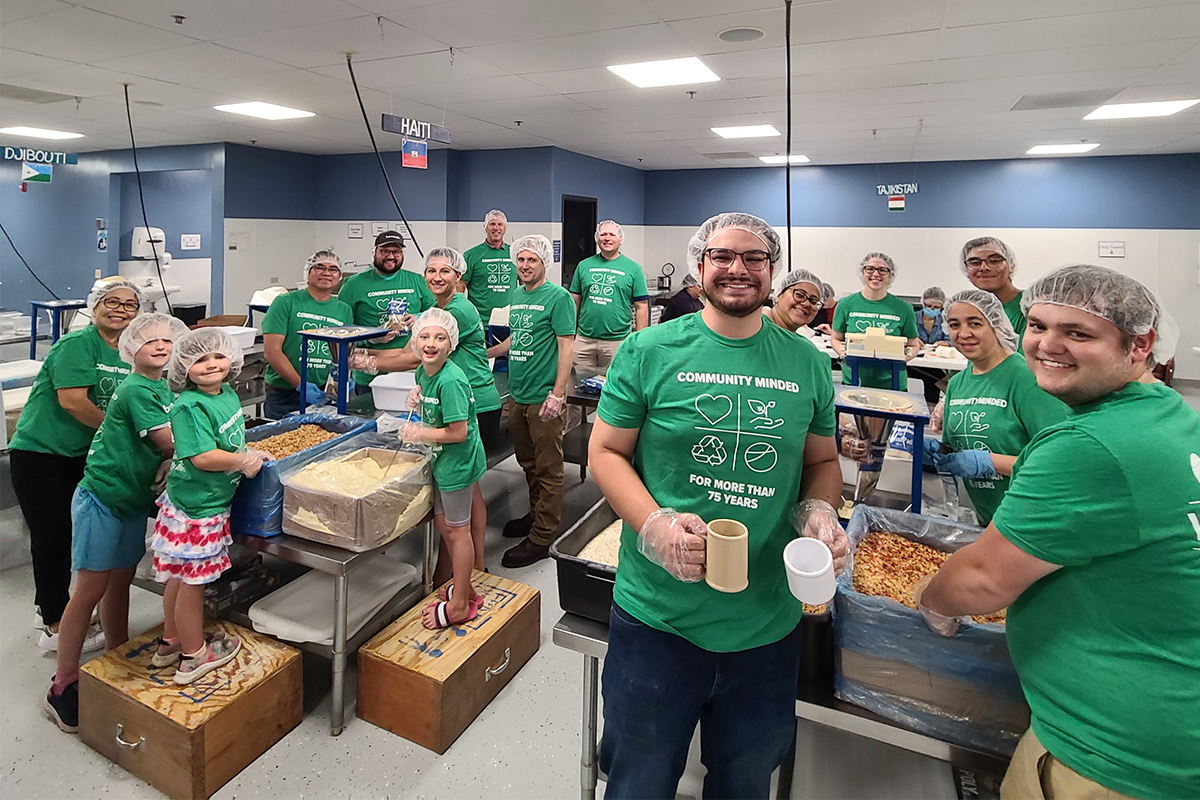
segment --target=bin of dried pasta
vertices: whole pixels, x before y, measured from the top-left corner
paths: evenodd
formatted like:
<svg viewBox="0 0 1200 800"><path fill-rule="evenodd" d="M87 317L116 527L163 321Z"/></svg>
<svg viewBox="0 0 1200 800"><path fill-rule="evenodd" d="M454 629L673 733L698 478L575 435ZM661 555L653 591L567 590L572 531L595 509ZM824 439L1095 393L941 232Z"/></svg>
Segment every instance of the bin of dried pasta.
<svg viewBox="0 0 1200 800"><path fill-rule="evenodd" d="M550 554L556 563L560 605L565 611L608 624L617 569L621 533L623 524L606 500L601 499L551 545Z"/></svg>
<svg viewBox="0 0 1200 800"><path fill-rule="evenodd" d="M282 471L280 478L284 488L283 531L294 536L357 552L373 549L388 543L416 526L432 509L432 491L428 449L401 444L394 435L367 433L352 437L330 449Z"/></svg>
<svg viewBox="0 0 1200 800"><path fill-rule="evenodd" d="M836 650L835 696L944 741L1009 756L1029 723L1029 711L1009 656L1004 625L995 619L977 620L962 625L957 636L945 638L930 630L911 601L911 586L919 577L934 572L949 555L979 537L983 530L956 522L859 504L847 528L851 546L849 565L838 580L834 611Z"/></svg>
<svg viewBox="0 0 1200 800"><path fill-rule="evenodd" d="M231 507L231 527L234 532L263 537L275 536L282 532L283 487L279 478L280 473L302 456L306 458L327 451L348 437L375 430L375 420L324 413L294 415L246 430L246 446L270 452L277 460L265 463L257 476L240 481Z"/></svg>

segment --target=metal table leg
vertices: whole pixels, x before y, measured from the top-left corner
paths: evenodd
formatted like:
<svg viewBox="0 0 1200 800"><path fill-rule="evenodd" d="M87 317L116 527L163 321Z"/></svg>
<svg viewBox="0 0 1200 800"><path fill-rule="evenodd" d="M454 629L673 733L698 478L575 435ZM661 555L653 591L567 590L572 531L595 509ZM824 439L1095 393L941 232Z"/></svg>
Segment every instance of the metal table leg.
<svg viewBox="0 0 1200 800"><path fill-rule="evenodd" d="M432 593L437 547L437 533L432 520L426 523L424 535L423 569L422 578L425 595Z"/></svg>
<svg viewBox="0 0 1200 800"><path fill-rule="evenodd" d="M596 789L598 777L597 756L598 700L599 659L593 656L584 655L582 734L581 781L581 799L586 800L594 800L596 796Z"/></svg>
<svg viewBox="0 0 1200 800"><path fill-rule="evenodd" d="M346 575L334 575L334 599L335 613L332 658L331 735L338 736L344 729L345 674L347 661L347 641L348 587Z"/></svg>

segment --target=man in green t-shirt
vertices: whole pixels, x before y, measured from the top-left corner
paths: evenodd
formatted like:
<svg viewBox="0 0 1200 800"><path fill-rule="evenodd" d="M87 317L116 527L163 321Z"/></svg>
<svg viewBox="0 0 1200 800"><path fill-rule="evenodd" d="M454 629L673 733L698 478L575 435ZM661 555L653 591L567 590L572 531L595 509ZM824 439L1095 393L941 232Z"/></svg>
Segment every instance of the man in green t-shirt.
<svg viewBox="0 0 1200 800"><path fill-rule="evenodd" d="M301 391L308 405L319 404L327 399L324 387L334 361L328 343L309 340L307 357L307 383L301 387L299 371L301 355L301 331L352 324L353 312L349 305L334 296L334 291L341 279L340 258L333 251L321 250L310 257L305 268L306 288L276 298L271 304L262 322L264 352L268 365L265 376L266 392L264 415L271 419L278 419L299 409Z"/></svg>
<svg viewBox="0 0 1200 800"><path fill-rule="evenodd" d="M412 324L420 313L434 305L435 300L421 275L403 268L405 239L398 231L390 230L380 233L375 240L372 269L346 278L336 297L351 307L354 324L371 327L388 327L398 322L402 328L388 338L362 344L365 349L380 350L401 350L403 363L391 371L413 370L419 362L415 355L407 348ZM351 374L359 393L365 393L373 376L361 371L355 371Z"/></svg>
<svg viewBox="0 0 1200 800"><path fill-rule="evenodd" d="M486 343L489 347L495 344L490 333L490 319L492 310L507 305L510 291L519 284L509 246L503 241L507 230L507 218L503 211L494 208L486 214L484 219L485 241L463 252L466 269L462 276L462 289L466 291L468 298L476 308L483 323L487 337Z"/></svg>
<svg viewBox="0 0 1200 800"><path fill-rule="evenodd" d="M649 323L649 297L643 270L637 263L620 253L625 237L622 227L613 220L604 220L597 227L595 237L600 252L580 262L572 277L569 289L578 311L578 328L574 349L573 366L579 374L596 375L605 373L621 342L634 330L645 328Z"/></svg>
<svg viewBox="0 0 1200 800"><path fill-rule="evenodd" d="M962 249L959 267L975 287L993 293L1003 303L1004 309L1018 337L1018 352L1024 353L1022 342L1026 327L1026 318L1022 310L1022 291L1017 289L1011 280L1017 266L1014 253L1003 241L991 236L972 239L965 243Z"/></svg>
<svg viewBox="0 0 1200 800"><path fill-rule="evenodd" d="M549 548L557 533L561 517L563 494L563 411L572 360L572 345L575 332L575 308L567 290L546 280L546 266L552 262L552 245L547 237L535 234L517 239L512 246L520 285L509 294L511 336L496 345L497 355L509 355L509 398L508 429L518 461L526 473L530 494L530 513L504 525L504 536L523 539L503 555L502 564L508 568L524 567L549 556Z"/></svg>
<svg viewBox="0 0 1200 800"><path fill-rule="evenodd" d="M731 212L711 218L694 235L688 247L689 267L698 274L709 302L702 311L630 335L610 366L588 452L595 480L624 523L603 676L604 732L600 756L610 797L674 797L697 721L705 744L705 797L767 797L772 771L781 763L793 738L801 604L789 592L782 555L798 529L829 543L837 566L844 563L847 543L833 507L840 503L841 477L836 448L833 386L827 357L793 333L766 322L760 310L771 291L772 270L782 254L779 237L761 218ZM736 519L748 528L748 587L737 593L718 591L703 581L709 520Z"/></svg>
<svg viewBox="0 0 1200 800"><path fill-rule="evenodd" d="M896 278L896 267L891 257L884 253L877 252L866 255L860 264L860 277L864 285L863 290L840 301L835 308L831 346L841 357L846 355L847 334L861 334L872 328L883 328L887 335L905 337L907 352L904 362L918 355L920 346L914 309L910 304L887 292ZM860 364L858 368L858 385L891 390L893 372L889 366ZM907 391L907 374L902 363L900 367L898 390ZM851 368L843 369L843 383L849 383Z"/></svg>
<svg viewBox="0 0 1200 800"><path fill-rule="evenodd" d="M981 537L949 558L936 576L914 586L914 599L935 631L953 636L959 616L995 612L1007 606L1008 647L1031 710L1031 726L1018 745L1001 789L1001 798L1056 797L1104 797L1175 798L1200 796L1200 510L1200 416L1175 392L1149 377L1154 363L1169 360L1175 345L1157 299L1136 280L1102 267L1075 264L1045 276L1026 291L1023 306L1028 318L1025 355L1040 387L1072 408L1068 419L1037 434L1016 460L1011 485L992 521Z"/></svg>

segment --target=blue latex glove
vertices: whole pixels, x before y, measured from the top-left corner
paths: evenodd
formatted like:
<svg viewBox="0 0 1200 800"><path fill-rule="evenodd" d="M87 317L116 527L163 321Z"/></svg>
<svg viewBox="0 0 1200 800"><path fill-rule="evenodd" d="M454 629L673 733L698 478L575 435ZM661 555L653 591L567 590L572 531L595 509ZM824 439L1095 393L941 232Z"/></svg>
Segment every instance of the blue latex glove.
<svg viewBox="0 0 1200 800"><path fill-rule="evenodd" d="M307 405L318 405L326 402L327 398L325 392L312 382L305 383L304 391L305 401Z"/></svg>
<svg viewBox="0 0 1200 800"><path fill-rule="evenodd" d="M994 478L999 477L993 465L989 451L971 449L938 456L934 462L939 472L945 473L964 478Z"/></svg>
<svg viewBox="0 0 1200 800"><path fill-rule="evenodd" d="M348 399L352 399L356 388L356 382L352 379L348 381L347 395Z"/></svg>
<svg viewBox="0 0 1200 800"><path fill-rule="evenodd" d="M941 442L926 435L923 440L923 457L924 463L931 464L937 466L938 459L941 458Z"/></svg>

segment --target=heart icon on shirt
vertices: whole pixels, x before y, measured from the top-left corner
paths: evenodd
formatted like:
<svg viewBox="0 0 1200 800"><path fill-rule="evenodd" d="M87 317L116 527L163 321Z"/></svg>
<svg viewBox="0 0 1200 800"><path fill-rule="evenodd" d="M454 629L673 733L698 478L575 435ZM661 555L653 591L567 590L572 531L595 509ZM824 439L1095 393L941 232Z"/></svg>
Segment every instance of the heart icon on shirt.
<svg viewBox="0 0 1200 800"><path fill-rule="evenodd" d="M698 396L695 401L695 408L710 425L715 425L730 414L733 406L732 401L728 396L720 395L716 396L706 393Z"/></svg>

